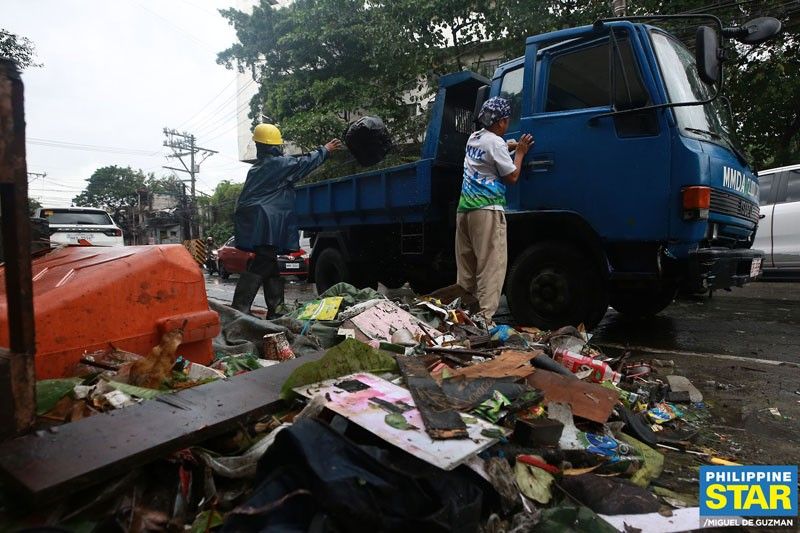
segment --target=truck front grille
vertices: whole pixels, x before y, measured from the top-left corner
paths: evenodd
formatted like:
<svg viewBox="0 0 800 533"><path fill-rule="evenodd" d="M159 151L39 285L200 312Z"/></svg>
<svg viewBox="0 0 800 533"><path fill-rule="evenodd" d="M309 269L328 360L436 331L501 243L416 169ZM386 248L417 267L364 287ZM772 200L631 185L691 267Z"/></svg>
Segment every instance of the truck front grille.
<svg viewBox="0 0 800 533"><path fill-rule="evenodd" d="M714 189L711 189L710 202L710 211L743 219L755 223L759 221L760 212L758 204L754 202L744 199L734 194Z"/></svg>

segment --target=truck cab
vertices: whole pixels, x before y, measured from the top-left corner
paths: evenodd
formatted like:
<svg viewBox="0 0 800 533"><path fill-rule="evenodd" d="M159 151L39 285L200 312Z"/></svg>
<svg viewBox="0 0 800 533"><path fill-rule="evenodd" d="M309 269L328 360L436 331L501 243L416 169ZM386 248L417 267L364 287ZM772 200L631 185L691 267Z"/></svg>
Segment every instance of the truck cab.
<svg viewBox="0 0 800 533"><path fill-rule="evenodd" d="M512 139L529 132L535 139L519 183L508 191L508 208L510 255L522 263L511 261L506 291L513 314L538 323L549 322L536 308L562 309L564 315L593 315L589 304L583 310L569 309L575 274L563 271L569 254L600 263L591 284L608 284L605 291L582 289L585 302L593 299L596 314L603 313L606 302L624 313L646 315L659 311L671 301L678 289L703 290L739 286L760 274L761 252L750 250L759 218L757 179L737 146L727 110L720 98L712 99L714 88L700 78L694 55L678 40L657 27L625 21L614 21L528 38L525 56L500 66L492 79L489 95L510 98L514 114L506 137ZM535 244L537 256L555 253L563 267L541 266L541 260L524 250ZM537 240L553 235L551 244L530 243L531 225L536 226ZM564 224L572 228L566 238L574 253L564 254ZM673 105L709 100L703 105Z"/></svg>
<svg viewBox="0 0 800 533"><path fill-rule="evenodd" d="M671 303L678 290L705 291L740 286L760 276L763 252L751 249L759 220L758 181L736 143L734 131L721 92L718 33L709 27L699 26L695 53L664 29L627 19L608 19L589 25L528 37L524 56L501 65L490 80L466 71L441 77L419 162L335 179L298 188L296 208L301 228L315 237L310 269L320 291L341 280L358 285L410 281L421 292L455 281L454 239L456 207L460 193L465 143L474 126L473 117L486 97L501 96L512 101L512 114L507 139L530 133L535 139L517 184L507 187L508 268L504 289L515 322L551 329L567 324L596 326L610 305L622 313L640 316L653 315ZM760 36L757 30L724 29L717 19L720 33Z"/></svg>

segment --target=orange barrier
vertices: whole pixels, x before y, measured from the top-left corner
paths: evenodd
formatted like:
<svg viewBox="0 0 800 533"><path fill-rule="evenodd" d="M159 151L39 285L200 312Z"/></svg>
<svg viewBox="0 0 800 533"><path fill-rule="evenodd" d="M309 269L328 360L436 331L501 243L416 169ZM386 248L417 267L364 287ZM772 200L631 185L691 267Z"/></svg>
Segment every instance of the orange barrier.
<svg viewBox="0 0 800 533"><path fill-rule="evenodd" d="M177 353L197 363L208 364L213 357L211 341L221 330L218 314L209 310L202 271L189 252L182 245L160 245L156 246L102 247L68 247L47 254L33 261L33 285L37 351L35 359L36 379L42 379L72 376L79 359L86 353L113 347L146 356L159 341L164 332L184 325L184 341ZM5 295L5 269L0 267L0 346L8 346L8 316Z"/></svg>

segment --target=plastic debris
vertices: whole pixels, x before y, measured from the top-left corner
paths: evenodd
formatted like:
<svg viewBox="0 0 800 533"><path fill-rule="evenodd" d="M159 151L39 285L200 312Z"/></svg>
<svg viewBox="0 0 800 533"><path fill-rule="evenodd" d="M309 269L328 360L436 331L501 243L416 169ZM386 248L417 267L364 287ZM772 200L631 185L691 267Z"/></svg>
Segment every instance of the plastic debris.
<svg viewBox="0 0 800 533"><path fill-rule="evenodd" d="M589 375L591 380L597 383L605 381L610 381L618 384L622 376L617 372L613 371L608 364L591 357L582 355L563 349L556 349L553 356L555 360L563 365L572 372L576 373L587 370L591 371Z"/></svg>

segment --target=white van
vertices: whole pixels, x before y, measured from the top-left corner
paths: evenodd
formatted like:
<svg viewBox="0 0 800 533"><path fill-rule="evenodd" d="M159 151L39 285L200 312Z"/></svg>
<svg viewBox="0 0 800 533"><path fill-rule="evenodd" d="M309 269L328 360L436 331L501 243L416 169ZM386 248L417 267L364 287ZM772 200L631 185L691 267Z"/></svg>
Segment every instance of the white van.
<svg viewBox="0 0 800 533"><path fill-rule="evenodd" d="M35 210L34 217L47 219L49 225L51 243L69 244L73 245L88 244L95 246L124 246L123 233L106 211L102 209L90 207L84 207L52 208L45 207Z"/></svg>
<svg viewBox="0 0 800 533"><path fill-rule="evenodd" d="M760 220L753 248L763 250L765 254L763 266L765 273L773 272L777 274L800 274L800 164L783 167L758 172L760 201L760 210L764 218Z"/></svg>

